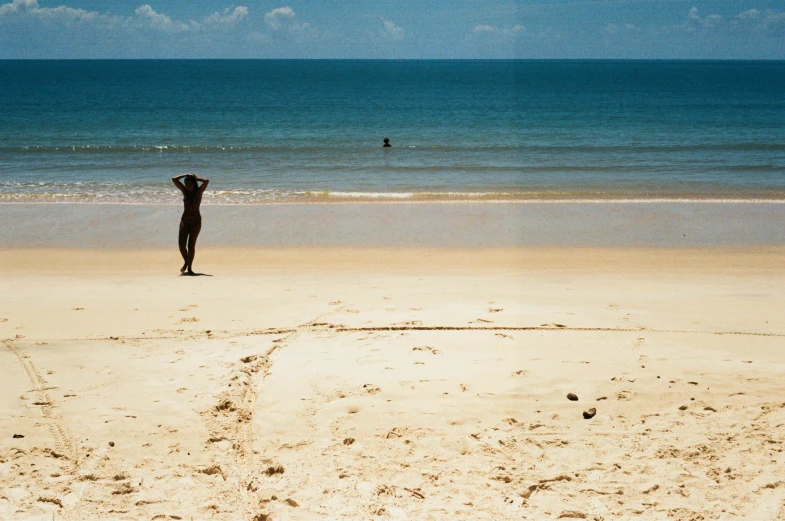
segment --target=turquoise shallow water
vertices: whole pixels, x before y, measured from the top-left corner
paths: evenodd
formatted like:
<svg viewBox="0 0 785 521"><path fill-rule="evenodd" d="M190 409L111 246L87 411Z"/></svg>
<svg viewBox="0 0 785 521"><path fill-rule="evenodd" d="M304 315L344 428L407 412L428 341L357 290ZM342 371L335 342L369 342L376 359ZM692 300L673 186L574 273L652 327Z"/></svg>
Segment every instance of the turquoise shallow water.
<svg viewBox="0 0 785 521"><path fill-rule="evenodd" d="M205 203L255 203L285 201L502 199L509 200L568 199L785 199L785 62L541 61L0 61L0 201L177 202L179 197L167 178L189 170L212 179ZM382 137L391 137L393 149L381 149Z"/></svg>

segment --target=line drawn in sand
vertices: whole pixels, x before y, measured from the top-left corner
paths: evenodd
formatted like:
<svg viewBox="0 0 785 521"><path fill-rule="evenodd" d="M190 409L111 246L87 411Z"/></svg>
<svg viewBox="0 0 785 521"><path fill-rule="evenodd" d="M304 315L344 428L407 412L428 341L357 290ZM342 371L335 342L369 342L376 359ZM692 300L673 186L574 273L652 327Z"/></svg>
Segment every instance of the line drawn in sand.
<svg viewBox="0 0 785 521"><path fill-rule="evenodd" d="M63 459L69 463L69 473L76 475L80 468L80 461L76 443L69 434L56 408L56 404L47 391L50 387L48 383L43 377L30 356L24 353L15 345L13 340L3 340L3 344L17 357L25 372L36 396L36 401L32 403L40 408L41 413L46 423L56 450L50 452L54 457ZM63 507L62 503L58 503L61 509L55 518L65 520L75 520L79 518L76 511L84 491L84 485L77 495L77 499L70 505Z"/></svg>

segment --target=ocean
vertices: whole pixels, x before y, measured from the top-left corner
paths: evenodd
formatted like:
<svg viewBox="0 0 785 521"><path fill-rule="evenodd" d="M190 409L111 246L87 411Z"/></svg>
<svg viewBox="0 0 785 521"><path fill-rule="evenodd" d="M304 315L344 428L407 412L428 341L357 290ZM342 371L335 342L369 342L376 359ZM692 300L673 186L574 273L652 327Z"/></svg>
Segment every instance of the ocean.
<svg viewBox="0 0 785 521"><path fill-rule="evenodd" d="M190 171L211 180L204 204L357 201L557 201L785 200L785 62L737 61L508 61L122 60L114 61L0 61L0 202L178 203L181 197L169 178ZM391 138L392 148L382 148L384 137Z"/></svg>

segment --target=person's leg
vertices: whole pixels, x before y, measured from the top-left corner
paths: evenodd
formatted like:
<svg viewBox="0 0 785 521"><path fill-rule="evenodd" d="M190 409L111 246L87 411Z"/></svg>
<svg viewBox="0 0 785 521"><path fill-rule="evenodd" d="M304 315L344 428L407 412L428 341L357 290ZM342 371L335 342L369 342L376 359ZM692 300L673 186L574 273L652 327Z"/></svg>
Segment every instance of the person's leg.
<svg viewBox="0 0 785 521"><path fill-rule="evenodd" d="M201 227L201 223L197 223L189 225L189 231L187 253L187 271L189 274L193 274L192 268L192 264L194 259L195 253L195 246Z"/></svg>
<svg viewBox="0 0 785 521"><path fill-rule="evenodd" d="M189 233L188 228L185 224L181 218L179 229L179 233L178 240L179 248L182 258L183 256L184 263L179 272L184 273L188 266L188 252L186 247Z"/></svg>

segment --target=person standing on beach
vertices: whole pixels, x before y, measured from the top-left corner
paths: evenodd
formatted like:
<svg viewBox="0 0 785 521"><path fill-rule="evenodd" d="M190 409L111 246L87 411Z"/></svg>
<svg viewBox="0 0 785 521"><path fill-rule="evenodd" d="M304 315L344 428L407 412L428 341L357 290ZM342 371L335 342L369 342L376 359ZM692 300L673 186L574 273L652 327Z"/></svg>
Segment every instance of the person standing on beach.
<svg viewBox="0 0 785 521"><path fill-rule="evenodd" d="M183 193L184 208L179 227L179 236L178 240L180 252L184 260L184 264L180 270L181 274L195 275L192 269L195 252L195 244L201 229L201 221L200 206L202 195L209 183L209 179L203 179L191 174L182 174L172 178L173 183Z"/></svg>

